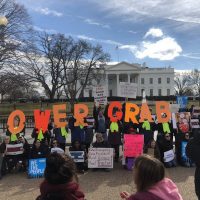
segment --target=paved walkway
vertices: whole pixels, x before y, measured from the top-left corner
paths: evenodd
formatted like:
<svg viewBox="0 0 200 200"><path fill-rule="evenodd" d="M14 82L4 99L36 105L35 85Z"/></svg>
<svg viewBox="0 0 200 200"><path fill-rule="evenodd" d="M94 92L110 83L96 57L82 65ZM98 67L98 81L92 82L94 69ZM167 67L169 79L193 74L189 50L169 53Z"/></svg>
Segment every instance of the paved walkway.
<svg viewBox="0 0 200 200"><path fill-rule="evenodd" d="M132 172L122 169L121 164L116 164L114 170L110 172L94 172L90 171L83 175L79 176L79 179L82 190L85 192L87 200L120 200L119 192L125 190L129 192L135 192L135 187L133 181L133 177ZM0 200L35 200L35 199L39 193L39 185L42 179L28 179L26 174L21 173L17 174L11 174L4 177L0 182ZM177 185L182 195L184 200L197 200L194 190L194 168L190 168L176 167L178 168L167 169L167 176L171 178Z"/></svg>

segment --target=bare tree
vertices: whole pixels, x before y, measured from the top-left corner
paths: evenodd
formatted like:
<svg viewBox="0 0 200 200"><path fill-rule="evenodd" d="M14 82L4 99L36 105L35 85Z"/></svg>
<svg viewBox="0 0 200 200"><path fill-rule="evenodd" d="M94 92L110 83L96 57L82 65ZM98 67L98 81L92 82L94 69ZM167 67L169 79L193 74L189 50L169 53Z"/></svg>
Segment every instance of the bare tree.
<svg viewBox="0 0 200 200"><path fill-rule="evenodd" d="M72 41L72 47L69 53L68 59L64 58L63 60L64 66L64 77L63 75L64 83L64 89L66 96L70 103L72 108L77 98L81 97L84 91L87 86L92 86L93 81L99 79L97 78L102 78L102 73L99 69L103 69L103 65L108 61L109 61L110 57L107 53L105 53L100 45L94 46L87 42L82 40L78 40L80 41Z"/></svg>
<svg viewBox="0 0 200 200"><path fill-rule="evenodd" d="M15 74L11 72L6 72L8 73L3 73L0 77L0 87L1 101L3 101L5 95L10 99L15 100L18 98L33 98L33 96L37 94L37 92L35 86L30 83L24 75Z"/></svg>
<svg viewBox="0 0 200 200"><path fill-rule="evenodd" d="M174 79L175 85L175 91L176 95L184 96L183 95L193 96L193 91L191 87L189 87L189 75L185 74L182 75L178 74L175 77L175 81Z"/></svg>
<svg viewBox="0 0 200 200"><path fill-rule="evenodd" d="M199 106L200 104L200 70L196 69L194 69L191 73L189 77L189 85L194 88L195 92L195 93L199 98Z"/></svg>
<svg viewBox="0 0 200 200"><path fill-rule="evenodd" d="M15 69L18 73L23 74L31 81L33 82L40 83L41 85L44 89L45 93L51 101L55 98L55 96L60 89L63 85L62 76L61 76L63 69L62 61L61 58L61 54L64 49L62 48L61 50L60 46L62 46L62 35L58 34L54 35L50 35L46 33L41 33L43 34L38 35L37 46L32 46L32 48L27 50L23 55L24 58L20 60L20 62L17 67L15 65Z"/></svg>
<svg viewBox="0 0 200 200"><path fill-rule="evenodd" d="M5 66L7 67L13 64L18 60L19 52L21 52L25 46L30 44L32 40L32 36L31 21L29 16L25 8L21 5L17 3L13 0L0 0L0 14L1 16L5 16L8 22L7 25L1 25L0 28L0 69L1 69Z"/></svg>

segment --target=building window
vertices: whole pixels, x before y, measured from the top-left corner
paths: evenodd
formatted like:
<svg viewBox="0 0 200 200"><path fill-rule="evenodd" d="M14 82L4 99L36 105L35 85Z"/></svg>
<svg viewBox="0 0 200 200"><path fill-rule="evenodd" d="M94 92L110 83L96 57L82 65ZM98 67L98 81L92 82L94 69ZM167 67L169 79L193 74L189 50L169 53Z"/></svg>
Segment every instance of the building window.
<svg viewBox="0 0 200 200"><path fill-rule="evenodd" d="M109 96L112 97L112 90L109 90Z"/></svg>
<svg viewBox="0 0 200 200"><path fill-rule="evenodd" d="M144 78L141 78L141 84L144 84L145 80L144 82Z"/></svg>
<svg viewBox="0 0 200 200"><path fill-rule="evenodd" d="M170 89L167 89L167 96L170 96Z"/></svg>
<svg viewBox="0 0 200 200"><path fill-rule="evenodd" d="M150 89L150 96L153 96L153 89Z"/></svg>
<svg viewBox="0 0 200 200"><path fill-rule="evenodd" d="M89 90L89 97L92 97L92 90Z"/></svg>
<svg viewBox="0 0 200 200"><path fill-rule="evenodd" d="M141 89L141 96L143 96L143 94L145 90L146 89Z"/></svg>
<svg viewBox="0 0 200 200"><path fill-rule="evenodd" d="M167 84L170 84L170 78L168 76L167 80Z"/></svg>
<svg viewBox="0 0 200 200"><path fill-rule="evenodd" d="M149 81L150 84L153 84L153 78L150 78Z"/></svg>
<svg viewBox="0 0 200 200"><path fill-rule="evenodd" d="M161 84L161 78L158 78L158 84Z"/></svg>
<svg viewBox="0 0 200 200"><path fill-rule="evenodd" d="M162 90L160 89L158 89L158 96L162 96Z"/></svg>

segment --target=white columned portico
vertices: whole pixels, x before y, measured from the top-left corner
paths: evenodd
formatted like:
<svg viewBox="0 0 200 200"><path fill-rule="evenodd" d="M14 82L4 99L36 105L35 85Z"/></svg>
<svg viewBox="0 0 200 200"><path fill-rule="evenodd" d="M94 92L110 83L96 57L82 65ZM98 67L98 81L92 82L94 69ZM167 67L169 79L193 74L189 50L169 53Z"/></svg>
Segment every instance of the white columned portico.
<svg viewBox="0 0 200 200"><path fill-rule="evenodd" d="M117 97L119 94L119 74L116 74L117 82Z"/></svg>

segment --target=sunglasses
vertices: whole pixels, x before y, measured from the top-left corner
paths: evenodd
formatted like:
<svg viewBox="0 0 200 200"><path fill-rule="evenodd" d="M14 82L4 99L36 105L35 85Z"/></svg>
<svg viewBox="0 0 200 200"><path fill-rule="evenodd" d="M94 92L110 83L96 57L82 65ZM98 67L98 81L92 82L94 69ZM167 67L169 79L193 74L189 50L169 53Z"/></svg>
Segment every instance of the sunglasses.
<svg viewBox="0 0 200 200"><path fill-rule="evenodd" d="M169 138L171 136L165 136L165 138Z"/></svg>
<svg viewBox="0 0 200 200"><path fill-rule="evenodd" d="M186 135L184 136L189 137L189 135Z"/></svg>

